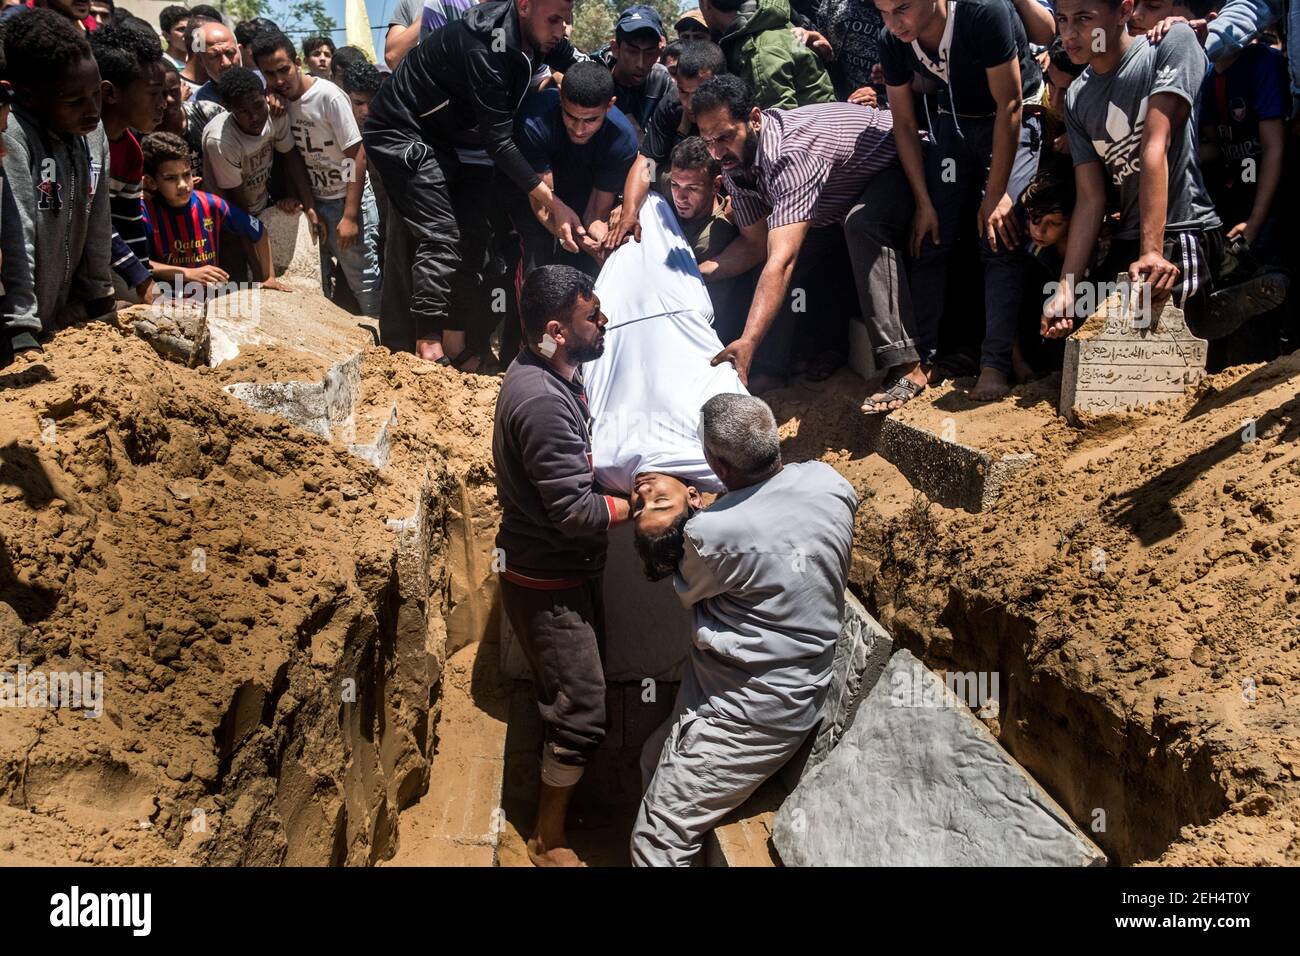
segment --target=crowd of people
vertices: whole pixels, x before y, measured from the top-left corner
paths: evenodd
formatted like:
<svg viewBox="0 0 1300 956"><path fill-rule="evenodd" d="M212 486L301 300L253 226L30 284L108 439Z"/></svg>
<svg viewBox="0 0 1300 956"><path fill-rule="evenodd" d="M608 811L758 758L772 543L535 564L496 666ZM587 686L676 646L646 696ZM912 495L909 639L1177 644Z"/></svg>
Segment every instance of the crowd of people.
<svg viewBox="0 0 1300 956"><path fill-rule="evenodd" d="M647 192L662 192L693 245L728 359L756 394L801 375L823 380L847 359L851 321L861 320L883 381L862 408L887 414L943 377L973 376L972 400L998 399L1014 385L1060 367L1063 340L1086 316L1086 283L1111 283L1123 272L1149 284L1154 308L1172 296L1195 332L1211 339L1210 368L1272 358L1295 347L1298 320L1288 281L1297 253L1280 240L1279 224L1298 201L1281 173L1300 126L1293 119L1296 73L1283 42L1295 11L1278 0L1192 0L706 0L668 27L650 6L624 9L605 48L582 53L569 42L570 0L404 0L393 8L380 65L322 35L296 43L265 17L232 26L211 5L165 7L155 28L107 0L36 0L5 6L5 98L15 100L4 191L17 208L4 218L6 357L27 348L68 319L154 296L170 283L275 282L258 218L270 205L306 216L321 250L323 291L346 308L378 319L382 343L464 371L504 370L521 346L516 289L536 266L563 263L595 275L611 251L635 236ZM52 280L38 250L77 241L87 254L66 257L95 297ZM87 204L68 203L53 220L33 214L31 195L62 205L77 180L93 183ZM188 158L189 176L161 181L146 157ZM111 277L98 266L107 245Z"/></svg>
<svg viewBox="0 0 1300 956"><path fill-rule="evenodd" d="M1172 303L1210 344L1210 370L1294 351L1300 330L1290 279L1300 247L1281 237L1299 199L1284 170L1300 135L1300 61L1284 51L1300 27L1298 0L708 0L669 26L647 5L624 8L604 49L580 52L571 42L572 0L401 0L387 29L381 69L361 51L315 36L299 44L263 17L229 26L212 6L166 7L155 27L104 0L30 0L0 13L0 127L5 128L0 240L0 365L34 353L58 327L136 302L250 282L279 293L262 216L271 206L305 219L320 249L322 292L352 311L377 318L382 344L463 372L505 370L494 431L504 608L530 659L546 731L538 822L528 846L536 863L576 863L563 831L569 794L604 735L601 577L609 527L630 518L649 577L673 575L697 629L677 709L645 750L646 793L630 849L636 863L689 863L706 831L785 761L817 723L843 606L856 494L829 466L782 464L775 420L757 395L799 376L822 381L848 360L851 323L860 322L880 376L862 411L888 415L945 377L965 382L970 400L991 401L1061 365L1064 343L1121 276L1146 310ZM690 282L713 306L710 328L678 327L738 381L703 403L698 468L718 478L727 495L710 509L681 473L644 471L619 495L597 486L583 364L601 358L607 322L593 281L609 258L649 230L657 243L685 242L695 259ZM785 567L793 551L809 560L808 574Z"/></svg>

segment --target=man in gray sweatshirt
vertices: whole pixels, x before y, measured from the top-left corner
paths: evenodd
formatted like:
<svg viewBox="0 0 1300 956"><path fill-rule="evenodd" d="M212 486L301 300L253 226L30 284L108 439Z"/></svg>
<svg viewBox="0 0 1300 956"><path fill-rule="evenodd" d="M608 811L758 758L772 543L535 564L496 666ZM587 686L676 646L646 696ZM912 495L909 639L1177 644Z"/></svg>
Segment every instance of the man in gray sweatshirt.
<svg viewBox="0 0 1300 956"><path fill-rule="evenodd" d="M545 728L537 824L527 844L530 859L538 866L580 866L567 841L564 824L570 795L605 735L604 628L602 581L609 527L629 516L629 502L624 498L602 494L596 486L591 454L590 419L580 365L603 354L605 318L590 277L567 265L534 268L519 295L525 346L506 372L495 409L493 455L502 518L497 538L503 608L531 666L538 705Z"/></svg>
<svg viewBox="0 0 1300 956"><path fill-rule="evenodd" d="M13 86L15 103L5 138L4 172L9 185L0 214L0 274L5 292L0 300L0 364L8 364L16 353L36 348L57 329L70 322L110 314L114 304L110 256L112 231L109 204L109 147L100 120L100 74L87 40L67 18L44 8L19 13L7 22L4 38L5 76Z"/></svg>
<svg viewBox="0 0 1300 956"><path fill-rule="evenodd" d="M703 405L700 430L706 461L729 491L686 522L675 586L682 603L693 611L693 644L672 715L646 742L640 755L644 792L631 839L632 862L639 866L688 866L708 831L788 761L817 723L828 691L836 642L840 631L858 497L850 484L831 467L819 461L782 465L776 421L764 401L747 395L718 394Z"/></svg>

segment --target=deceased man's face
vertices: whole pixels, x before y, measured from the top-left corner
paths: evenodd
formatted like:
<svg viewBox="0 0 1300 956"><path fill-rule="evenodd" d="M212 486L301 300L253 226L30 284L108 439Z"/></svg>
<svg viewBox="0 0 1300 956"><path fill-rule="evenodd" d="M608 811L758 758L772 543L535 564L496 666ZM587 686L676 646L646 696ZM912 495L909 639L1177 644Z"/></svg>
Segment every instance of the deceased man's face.
<svg viewBox="0 0 1300 956"><path fill-rule="evenodd" d="M701 500L698 490L675 477L656 473L644 473L636 476L631 502L632 512L638 535L660 535L689 508L700 508Z"/></svg>

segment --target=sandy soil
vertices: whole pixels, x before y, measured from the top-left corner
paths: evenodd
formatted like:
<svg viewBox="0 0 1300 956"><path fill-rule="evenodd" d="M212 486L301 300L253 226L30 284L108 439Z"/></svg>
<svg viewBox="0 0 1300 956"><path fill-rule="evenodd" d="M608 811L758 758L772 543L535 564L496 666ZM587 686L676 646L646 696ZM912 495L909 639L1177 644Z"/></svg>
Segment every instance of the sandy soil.
<svg viewBox="0 0 1300 956"><path fill-rule="evenodd" d="M364 413L398 412L391 462L382 474L327 442L249 410L220 391L223 373L168 365L137 339L101 325L60 333L42 362L0 372L0 663L105 671L106 719L31 708L0 710L0 863L376 862L391 850L392 817L424 787L415 750L435 757L437 703L390 702L408 736L363 758L356 732L324 695L357 654L375 659L375 686L386 688L382 605L393 585L392 520L430 487L446 542L436 565L445 613L430 615L430 653L450 661L460 687L472 672L457 653L495 628L491 551L496 516L489 443L498 379L458 374L370 348L363 369ZM958 441L991 451L1035 454L988 514L950 511L923 501L892 466L869 452L868 430L856 409L864 386L847 371L820 385L797 384L772 396L788 461L819 457L842 471L861 492L852 584L897 639L937 667L998 669L1005 677L1000 739L1085 824L1101 808L1110 824L1097 838L1119 862L1239 864L1298 862L1300 631L1295 612L1300 575L1295 539L1300 530L1299 356L1217 375L1196 393L1143 414L1090 420L1077 429L1054 416L1055 381L1032 384L993 406L971 406L952 385L929 390L907 413L936 430L952 418ZM202 807L228 837L193 831L192 812ZM500 862L521 862L512 819ZM356 795L388 791L376 804ZM201 547L207 572L192 570Z"/></svg>
<svg viewBox="0 0 1300 956"><path fill-rule="evenodd" d="M867 487L859 517L854 581L887 628L934 666L996 667L1011 684L1010 708L1004 706L1001 739L1085 823L1101 808L1111 821L1097 841L1125 863L1157 856L1165 863L1243 864L1300 862L1295 781L1300 778L1300 628L1295 611L1300 569L1295 543L1300 526L1300 402L1296 395L1300 355L1265 366L1228 370L1193 393L1143 414L1092 419L1076 430L1052 415L1057 381L1036 382L994 406L972 407L951 384L928 391L908 412L912 422L956 417L958 440L986 450L1033 452L1036 461L1007 487L992 512L974 515L913 501L893 470L841 457L855 427L847 421L821 456ZM786 424L827 403L794 404L786 393L773 401Z"/></svg>

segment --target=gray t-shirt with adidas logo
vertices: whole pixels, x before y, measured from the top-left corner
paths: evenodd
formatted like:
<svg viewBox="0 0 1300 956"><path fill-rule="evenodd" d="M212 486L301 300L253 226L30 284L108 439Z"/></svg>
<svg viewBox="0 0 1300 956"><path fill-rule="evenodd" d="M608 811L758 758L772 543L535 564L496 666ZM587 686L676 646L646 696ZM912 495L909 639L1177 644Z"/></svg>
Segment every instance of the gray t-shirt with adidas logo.
<svg viewBox="0 0 1300 956"><path fill-rule="evenodd" d="M1192 115L1174 135L1168 151L1168 204L1165 232L1209 229L1221 225L1203 182L1197 157L1196 99L1209 64L1190 26L1177 23L1157 46L1140 37L1133 40L1114 72L1097 75L1090 66L1071 84L1066 95L1066 119L1074 165L1102 161L1108 181L1118 194L1122 216L1118 239L1140 238L1139 175L1141 141L1151 94L1172 93L1187 101Z"/></svg>

